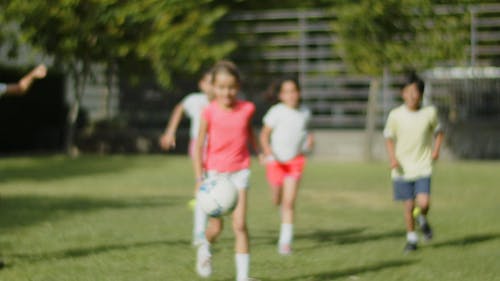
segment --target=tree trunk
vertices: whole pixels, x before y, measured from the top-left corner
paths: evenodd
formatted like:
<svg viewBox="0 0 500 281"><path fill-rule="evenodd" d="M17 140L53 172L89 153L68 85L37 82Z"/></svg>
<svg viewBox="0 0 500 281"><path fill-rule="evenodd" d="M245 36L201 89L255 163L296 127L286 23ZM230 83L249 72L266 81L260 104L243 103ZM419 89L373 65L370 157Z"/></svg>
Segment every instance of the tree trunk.
<svg viewBox="0 0 500 281"><path fill-rule="evenodd" d="M373 146L377 120L377 101L380 89L380 78L372 78L370 85L368 101L367 106L366 123L365 128L365 136L364 157L366 161L373 161Z"/></svg>
<svg viewBox="0 0 500 281"><path fill-rule="evenodd" d="M73 100L67 115L67 128L65 146L66 144L66 154L72 158L78 156L78 150L75 144L75 140L76 128L80 107L81 101L85 87L85 84L89 73L87 65L84 62L81 70L79 70L77 65L72 68L71 75L73 79L73 88L74 100Z"/></svg>
<svg viewBox="0 0 500 281"><path fill-rule="evenodd" d="M105 111L104 116L106 120L110 120L111 116L111 100L113 92L113 81L115 70L114 64L110 62L107 66L106 71L106 83L105 102Z"/></svg>

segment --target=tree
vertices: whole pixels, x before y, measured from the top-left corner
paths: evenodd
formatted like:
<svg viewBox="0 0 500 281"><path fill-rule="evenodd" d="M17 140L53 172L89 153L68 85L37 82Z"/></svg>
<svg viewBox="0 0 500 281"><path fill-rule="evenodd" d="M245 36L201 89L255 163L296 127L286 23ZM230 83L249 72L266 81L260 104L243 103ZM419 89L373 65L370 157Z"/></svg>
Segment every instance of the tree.
<svg viewBox="0 0 500 281"><path fill-rule="evenodd" d="M468 33L465 13L459 13L444 15L437 13L432 0L388 0L384 1L372 0L361 0L343 5L338 9L338 21L335 28L339 35L340 39L338 47L341 54L353 72L367 74L373 77L370 87L366 124L367 140L365 153L367 160L371 159L372 138L375 126L376 98L379 91L380 79L384 72L392 72L399 73L408 69L419 71L440 63L452 61L459 62L465 60Z"/></svg>
<svg viewBox="0 0 500 281"><path fill-rule="evenodd" d="M435 7L430 0L389 0L385 1L369 0L362 0L357 3L344 5L338 10L338 23L335 27L340 37L340 51L344 58L355 72L377 76L381 75L385 67L394 72L400 72L405 69L422 70L437 63L451 60L458 61L465 59L465 48L467 44L468 33L466 21L468 17L463 13L444 15L440 15L435 12Z"/></svg>
<svg viewBox="0 0 500 281"><path fill-rule="evenodd" d="M135 60L149 61L158 75L160 83L167 87L172 85L172 75L175 71L192 73L198 70L203 63L221 58L235 47L232 42L212 42L210 38L214 23L225 13L224 9L211 7L211 0L169 0L145 0L141 1L125 0L65 0L43 1L1 0L0 7L4 12L5 20L18 24L24 40L33 46L39 48L45 53L54 57L56 66L69 75L73 81L74 97L68 114L66 148L68 152L72 151L74 139L74 130L85 85L92 72L92 65L96 63L105 63L110 71L114 71L121 62Z"/></svg>

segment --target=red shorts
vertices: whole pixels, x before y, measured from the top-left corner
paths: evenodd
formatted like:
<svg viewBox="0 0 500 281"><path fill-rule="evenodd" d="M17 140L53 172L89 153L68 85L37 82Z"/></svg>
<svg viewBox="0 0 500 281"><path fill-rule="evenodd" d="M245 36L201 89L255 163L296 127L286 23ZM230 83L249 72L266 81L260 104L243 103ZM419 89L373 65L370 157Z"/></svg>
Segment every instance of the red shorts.
<svg viewBox="0 0 500 281"><path fill-rule="evenodd" d="M273 187L280 187L283 185L285 178L291 178L298 181L302 176L306 160L306 159L303 155L299 155L294 158L286 162L272 161L266 164L266 173L269 184Z"/></svg>

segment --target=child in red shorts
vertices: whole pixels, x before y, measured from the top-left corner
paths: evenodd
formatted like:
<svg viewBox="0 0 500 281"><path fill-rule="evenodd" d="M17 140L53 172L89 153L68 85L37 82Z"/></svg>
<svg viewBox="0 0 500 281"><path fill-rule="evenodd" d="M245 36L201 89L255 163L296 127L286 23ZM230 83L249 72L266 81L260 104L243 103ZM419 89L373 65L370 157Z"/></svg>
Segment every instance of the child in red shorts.
<svg viewBox="0 0 500 281"><path fill-rule="evenodd" d="M307 129L311 114L309 110L300 103L300 87L294 79L283 79L277 86L277 97L279 102L270 108L263 118L263 125L260 136L260 140L268 181L271 187L273 204L281 207L281 222L280 235L278 243L278 252L283 255L291 254L291 245L293 238L294 207L302 174L304 169L305 161L304 151L311 150L314 142L313 136Z"/></svg>

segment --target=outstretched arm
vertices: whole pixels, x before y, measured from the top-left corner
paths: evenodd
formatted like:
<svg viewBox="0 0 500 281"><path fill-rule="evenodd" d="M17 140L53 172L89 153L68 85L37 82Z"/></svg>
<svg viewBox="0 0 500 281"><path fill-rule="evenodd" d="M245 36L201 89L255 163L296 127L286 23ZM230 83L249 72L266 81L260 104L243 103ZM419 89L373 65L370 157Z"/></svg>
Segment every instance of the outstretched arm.
<svg viewBox="0 0 500 281"><path fill-rule="evenodd" d="M160 145L164 150L168 150L172 148L175 148L176 142L176 137L175 139L176 132L183 115L184 109L183 105L180 102L174 109L171 115L167 126L164 133L161 135L160 140Z"/></svg>
<svg viewBox="0 0 500 281"><path fill-rule="evenodd" d="M40 64L23 77L16 83L11 84L7 84L6 92L4 93L9 94L16 95L21 95L25 93L30 87L36 78L37 79L41 79L45 77L47 72L47 69L45 65L41 64Z"/></svg>

